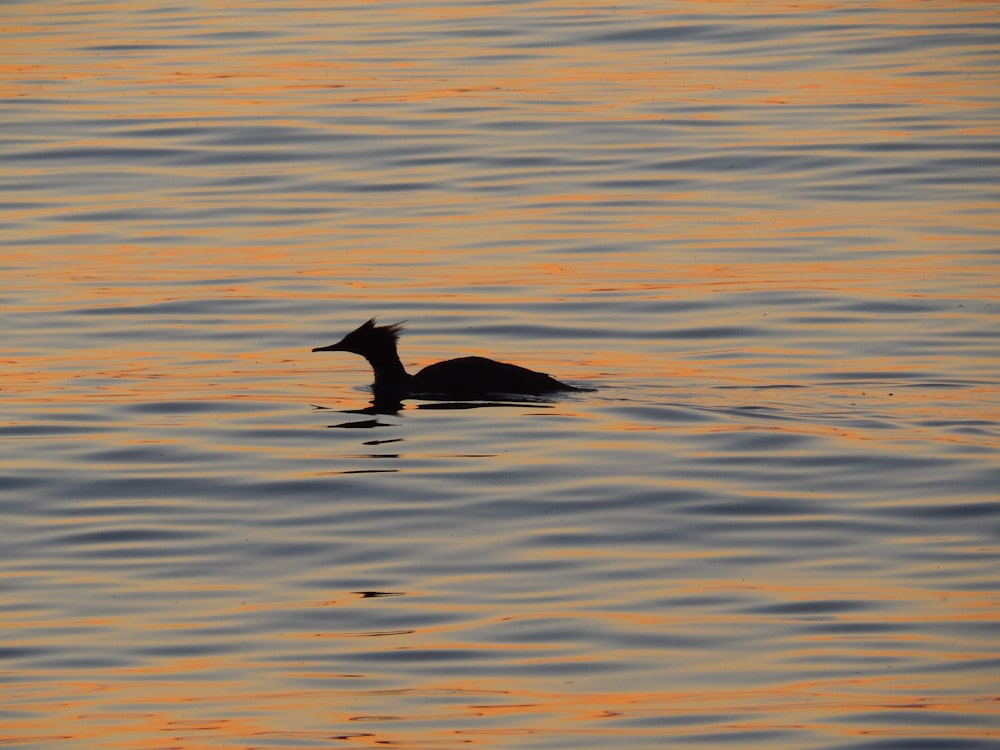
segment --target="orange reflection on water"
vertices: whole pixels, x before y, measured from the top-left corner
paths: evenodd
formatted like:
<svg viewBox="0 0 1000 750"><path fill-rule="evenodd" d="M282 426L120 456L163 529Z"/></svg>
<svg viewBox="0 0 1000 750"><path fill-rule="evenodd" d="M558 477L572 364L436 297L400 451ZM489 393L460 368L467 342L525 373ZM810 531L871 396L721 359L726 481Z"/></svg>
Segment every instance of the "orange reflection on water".
<svg viewBox="0 0 1000 750"><path fill-rule="evenodd" d="M368 738L370 742L448 747L457 737L484 746L503 747L510 737L525 733L558 736L657 737L725 736L727 732L787 727L855 738L873 734L910 736L904 728L857 728L843 722L843 717L912 710L982 716L984 728L946 726L941 731L952 737L987 737L991 704L964 697L989 693L990 675L981 675L977 682L955 672L948 697L942 693L941 676L920 678L904 674L800 680L790 670L788 679L763 689L728 686L717 689L653 689L640 685L601 692L563 680L557 691L550 688L550 677L509 680L483 678L431 680L422 688L380 689L366 688L367 675L337 674L308 661L282 667L306 681L341 683L335 688L280 689L282 677L262 662L256 676L261 685L222 675L242 673L243 656L238 652L213 656L178 656L146 666L103 670L101 679L77 680L53 670L45 683L21 683L4 701L21 715L5 722L5 736L14 741L44 741L58 724L61 739L100 743L108 747L161 747L165 737L189 747L209 747L221 742L252 742L256 736L302 741L319 737ZM957 616L967 623L989 623L995 603L981 593L875 590L863 581L846 581L839 588L742 586L778 601L809 603L822 600L892 601L904 596L925 598L930 610L916 623ZM839 635L798 635L789 653L799 659L838 660L845 647L860 656L877 660L923 658L919 640L905 633L853 634L848 630ZM339 636L363 649L396 649L418 637L424 650L502 649L506 647L449 639L462 629L428 628L395 638L360 644L356 636ZM675 616L657 619L663 632L709 631L735 621L722 613L715 619ZM768 653L744 652L732 669L747 675L770 670ZM701 595L734 590L729 581L688 581L687 593ZM327 607L335 602L299 601L256 605L254 610ZM618 618L632 626L657 624L647 615L605 612L604 618ZM757 615L762 625L776 627L798 618L780 615ZM510 645L526 664L544 664L550 659ZM276 655L306 634L286 634L271 646ZM36 623L7 623L30 644ZM545 621L572 620L582 613L546 612ZM864 625L869 618L864 612L836 619ZM915 623L914 617L879 617L879 623ZM651 656L639 647L628 660L648 660ZM601 655L570 657L581 663ZM659 658L681 659L681 652ZM87 624L110 624L105 618ZM363 733L350 728L364 723ZM941 608L942 596L951 601Z"/></svg>
<svg viewBox="0 0 1000 750"><path fill-rule="evenodd" d="M185 748L216 747L220 743L246 743L283 738L290 742L361 739L365 746L391 745L449 747L457 746L508 747L511 738L521 735L621 738L623 731L635 741L643 737L663 739L698 736L707 741L726 738L733 731L790 728L855 739L871 736L914 736L907 729L853 729L840 718L893 711L949 714L967 711L987 724L994 708L986 703L971 706L960 699L926 697L916 685L911 693L880 694L862 681L845 679L838 684L794 683L786 691L725 689L715 692L675 690L630 693L520 692L447 682L416 691L305 690L286 693L230 691L194 691L172 702L156 695L157 711L145 709L153 695L134 701L107 694L101 684L77 684L77 694L88 697L64 706L69 732L53 736L45 725L20 722L8 726L8 739L19 741L67 740L102 743L104 747L162 747L164 741L181 742ZM419 712L393 714L365 713L365 705L394 693L396 701L423 706ZM934 727L948 737L990 737L989 728ZM257 707L260 716L234 715L225 708L228 704ZM114 707L106 709L94 697L102 695ZM776 738L775 747L792 747ZM173 704L174 711L164 711L161 706Z"/></svg>
<svg viewBox="0 0 1000 750"><path fill-rule="evenodd" d="M130 501L84 498L43 484L48 475L85 478L97 494L109 478L187 479L241 455L286 462L270 474L237 462L214 476L227 503L190 522L191 498L171 495L181 521L229 530L256 484L287 482L255 533L281 535L277 521L337 530L328 507L303 509L307 521L280 515L298 480L337 477L344 443L307 405L364 406L370 374L359 360L316 360L307 338L358 317L410 318L402 355L409 366L472 353L512 360L600 390L551 409L580 427L564 440L581 488L588 458L618 455L654 489L715 492L723 499L799 498L836 503L837 490L785 489L725 471L733 461L781 463L816 448L698 442L706 436L811 437L834 454L908 455L917 441L970 462L997 443L984 421L996 424L994 328L996 207L981 186L958 179L976 162L964 140L993 135L996 77L977 46L920 45L939 27L975 37L996 22L990 3L896 2L865 9L864 22L898 47L877 59L828 51L860 21L817 34L813 25L837 3L770 3L771 23L786 26L792 45L707 38L595 42L635 14L646 28L683 26L710 13L759 25L760 8L743 2L675 3L553 2L460 6L300 2L279 12L250 3L159 9L139 0L40 10L30 2L9 9L0 71L13 152L35 155L7 164L3 262L6 326L0 347L6 427L37 430L8 438L15 507L31 506L33 486L46 491L18 520L43 551L1 574L18 592L2 622L11 659L4 682L3 739L125 748L352 742L359 746L508 747L526 734L572 739L731 742L730 732L790 731L774 745L796 747L803 736L853 740L878 736L992 737L993 675L960 667L981 659L997 600L971 566L986 543L898 534L891 544L913 550L887 574L869 547L851 547L830 571L723 563L768 554L729 529L717 547L691 539L647 545L525 547L525 556L557 565L538 579L537 604L454 607L445 625L345 625L346 595L309 600L312 571L259 570L275 589L260 594L256 573L236 570L216 590L115 555L146 550L142 522L100 525L134 505L148 511L172 488L135 486ZM389 460L452 482L462 472L415 420ZM950 498L866 498L865 513L818 509L879 542L871 527ZM606 560L652 572L639 581L561 591L558 571ZM494 474L558 461L528 443L477 468L492 486ZM871 607L833 616L779 615L763 606L843 599ZM107 614L68 618L57 585L107 597ZM122 458L120 451L151 443L191 451L173 460ZM477 634L542 620L546 635L510 642ZM107 654L138 641L128 665L79 657L68 638ZM705 570L798 581L739 589ZM356 565L359 577L413 538L401 533ZM776 168L756 154L812 156L828 166ZM665 583L706 604L683 613L671 607ZM114 610L135 593L164 599L139 613ZM550 535L602 534L586 522L559 521ZM161 556L182 570L197 533ZM300 611L330 618L280 630L275 623ZM99 540L75 543L51 534L93 527ZM702 462L701 475L671 476L686 458ZM431 668L420 674L401 657L424 651ZM887 665L883 671L843 677L861 661ZM207 407L244 401L232 421ZM467 676L440 676L451 652ZM907 720L909 714L943 713L942 724ZM966 505L992 501L987 489L963 495ZM176 611L172 598L202 602L197 612ZM768 409L784 421L753 421L750 409ZM908 182L918 160L939 169ZM477 591L478 580L453 578L457 591ZM631 478L619 466L604 481L614 486ZM789 530L810 519L784 511ZM565 646L554 633L587 632ZM360 514L368 496L353 485ZM532 494L528 479L510 495Z"/></svg>

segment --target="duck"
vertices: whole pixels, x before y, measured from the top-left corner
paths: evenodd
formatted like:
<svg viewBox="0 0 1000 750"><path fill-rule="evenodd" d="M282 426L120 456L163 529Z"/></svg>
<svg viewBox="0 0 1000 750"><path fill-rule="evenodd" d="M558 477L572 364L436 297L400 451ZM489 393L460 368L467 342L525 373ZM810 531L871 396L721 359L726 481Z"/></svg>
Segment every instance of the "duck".
<svg viewBox="0 0 1000 750"><path fill-rule="evenodd" d="M394 403L406 398L421 398L433 400L474 400L507 396L542 396L555 393L587 390L558 381L549 375L516 365L477 356L455 358L428 365L414 374L407 373L398 355L398 342L405 324L378 325L373 317L332 345L313 348L312 352L350 352L364 357L374 371L373 395L375 403Z"/></svg>

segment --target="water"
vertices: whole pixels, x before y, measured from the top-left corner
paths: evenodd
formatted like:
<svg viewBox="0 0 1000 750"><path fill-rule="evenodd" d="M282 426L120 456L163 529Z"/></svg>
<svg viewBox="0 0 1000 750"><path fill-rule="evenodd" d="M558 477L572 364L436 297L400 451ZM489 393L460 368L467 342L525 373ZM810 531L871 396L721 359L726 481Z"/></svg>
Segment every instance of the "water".
<svg viewBox="0 0 1000 750"><path fill-rule="evenodd" d="M0 740L11 747L844 748L997 748L1000 487L997 330L998 20L990 3L839 4L481 2L279 3L238 1L222 4L6 2L0 116L0 285L3 307L0 442ZM409 322L401 353L411 371L435 360L476 353L518 363L597 390L543 402L448 405L410 401L399 414L364 414L370 371L351 354L310 354L372 316Z"/></svg>

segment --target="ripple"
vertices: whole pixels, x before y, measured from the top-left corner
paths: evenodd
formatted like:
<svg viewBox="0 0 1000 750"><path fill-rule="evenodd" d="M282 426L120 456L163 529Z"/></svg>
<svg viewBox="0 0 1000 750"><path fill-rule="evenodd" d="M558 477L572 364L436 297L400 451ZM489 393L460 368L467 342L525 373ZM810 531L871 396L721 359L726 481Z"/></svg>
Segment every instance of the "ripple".
<svg viewBox="0 0 1000 750"><path fill-rule="evenodd" d="M418 3L266 7L235 1L222 14L170 5L139 13L50 9L43 24L11 24L4 42L17 57L0 109L6 167L0 456L0 581L5 679L18 687L4 716L10 741L43 745L49 733L138 748L169 736L222 746L315 744L319 738L446 748L477 742L534 747L737 745L749 747L986 747L995 687L997 502L995 304L995 81L986 8L962 2L925 10L846 5L791 11L635 3L610 7L529 1L455 9ZM401 353L406 367L467 355L499 357L599 389L548 402L408 403L397 414L368 414L370 370L359 357L311 358L308 349L372 316L411 321Z"/></svg>

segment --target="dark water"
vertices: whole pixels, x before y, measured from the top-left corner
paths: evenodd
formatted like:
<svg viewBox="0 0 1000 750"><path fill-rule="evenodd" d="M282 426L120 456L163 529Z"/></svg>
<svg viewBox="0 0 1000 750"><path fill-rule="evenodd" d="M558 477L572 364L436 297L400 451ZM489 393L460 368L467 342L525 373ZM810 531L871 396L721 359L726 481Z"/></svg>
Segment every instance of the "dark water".
<svg viewBox="0 0 1000 750"><path fill-rule="evenodd" d="M990 3L759 4L731 3L274 3L241 1L222 4L4 3L0 122L0 447L0 744L17 747L170 748L324 747L990 749L998 747L1000 503L997 283L1000 62L996 11ZM460 404L410 402L397 414L366 414L368 367L352 354L310 354L373 315L409 322L401 353L409 368L472 353L516 362L596 390L551 401Z"/></svg>

